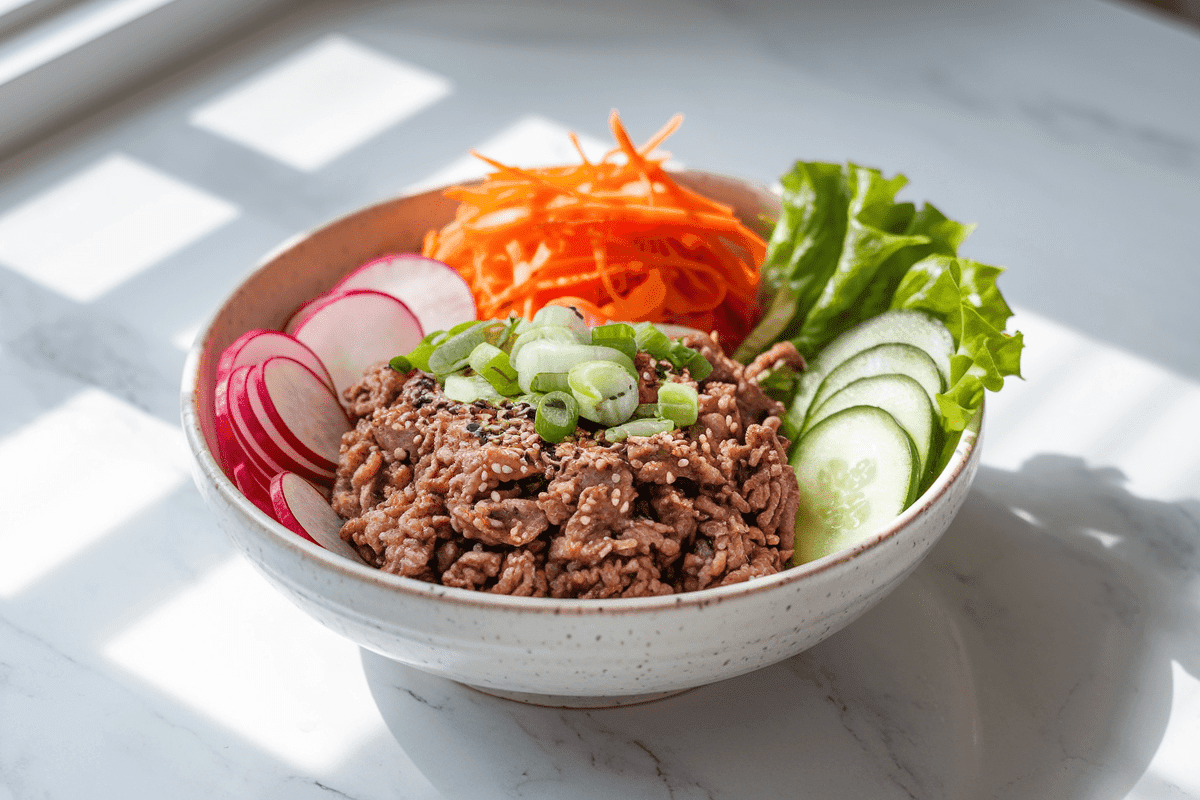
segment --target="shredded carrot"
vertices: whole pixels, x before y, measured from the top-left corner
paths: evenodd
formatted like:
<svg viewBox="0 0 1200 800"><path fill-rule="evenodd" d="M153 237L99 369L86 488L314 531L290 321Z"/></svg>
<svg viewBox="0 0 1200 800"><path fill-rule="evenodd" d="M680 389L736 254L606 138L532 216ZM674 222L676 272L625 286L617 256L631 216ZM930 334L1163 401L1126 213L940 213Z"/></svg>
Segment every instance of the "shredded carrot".
<svg viewBox="0 0 1200 800"><path fill-rule="evenodd" d="M617 146L597 162L588 161L574 133L570 139L580 154L581 164L546 168L517 168L474 153L495 170L480 183L453 187L445 195L460 202L454 221L440 229L427 232L422 253L455 267L472 288L480 318L498 318L513 313L528 317L547 304L577 306L594 325L610 320L668 322L719 333L723 346L735 347L761 315L756 296L765 241L737 219L731 208L679 185L663 167L669 156L657 149L679 127L683 116L676 115L640 148L635 146L614 110L609 123Z"/></svg>

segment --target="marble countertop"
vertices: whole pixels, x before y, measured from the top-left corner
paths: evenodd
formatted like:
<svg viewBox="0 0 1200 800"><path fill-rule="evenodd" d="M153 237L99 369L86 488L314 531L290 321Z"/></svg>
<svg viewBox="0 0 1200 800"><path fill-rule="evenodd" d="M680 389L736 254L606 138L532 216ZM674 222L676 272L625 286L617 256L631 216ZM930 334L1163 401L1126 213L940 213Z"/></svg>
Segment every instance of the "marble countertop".
<svg viewBox="0 0 1200 800"><path fill-rule="evenodd" d="M1200 259L1200 32L1130 7L1091 0L788 2L784 0L450 2L303 4L0 166L0 800L14 798L785 798L1200 798ZM683 165L771 182L795 160L851 160L909 176L905 196L979 225L964 254L1011 269L1001 280L1027 342L1024 376L990 401L982 469L961 514L925 563L891 597L841 633L785 663L649 705L573 712L515 704L385 662L320 627L268 587L218 531L190 479L178 411L178 381L192 336L233 284L279 242L333 217L400 191L470 174L469 147L517 161L567 158L565 130L601 146L612 107L643 138L678 111L687 119L669 147Z"/></svg>

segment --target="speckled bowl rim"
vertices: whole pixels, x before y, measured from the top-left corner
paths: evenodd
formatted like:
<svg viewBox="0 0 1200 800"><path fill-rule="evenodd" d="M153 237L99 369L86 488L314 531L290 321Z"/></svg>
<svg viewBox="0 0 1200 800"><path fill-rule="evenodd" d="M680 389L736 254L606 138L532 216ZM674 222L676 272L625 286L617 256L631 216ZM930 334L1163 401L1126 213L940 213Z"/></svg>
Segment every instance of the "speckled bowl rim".
<svg viewBox="0 0 1200 800"><path fill-rule="evenodd" d="M364 563L355 563L297 535L267 515L245 497L219 467L201 428L197 403L200 365L218 318L246 283L286 250L342 220L378 206L420 194L416 193L366 205L309 231L290 237L272 250L228 292L216 310L208 317L187 355L181 387L181 417L190 453L204 478L260 532L305 559L346 578L357 579L420 599L439 601L462 607L483 607L537 615L635 615L675 607L702 607L761 593L846 566L866 552L879 548L900 534L914 519L934 506L965 473L980 442L984 412L982 405L968 423L952 456L935 482L905 511L869 539L855 546L783 571L735 584L664 596L632 598L580 599L521 597L493 594L435 584L380 571ZM749 181L706 173L726 180Z"/></svg>

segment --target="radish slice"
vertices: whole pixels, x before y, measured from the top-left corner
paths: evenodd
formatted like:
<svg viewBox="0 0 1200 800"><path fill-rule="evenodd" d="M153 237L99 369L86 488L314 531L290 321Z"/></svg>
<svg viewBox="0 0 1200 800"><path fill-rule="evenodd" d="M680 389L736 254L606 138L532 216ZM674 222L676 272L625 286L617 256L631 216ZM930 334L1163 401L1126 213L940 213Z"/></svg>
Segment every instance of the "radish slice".
<svg viewBox="0 0 1200 800"><path fill-rule="evenodd" d="M217 455L221 468L231 480L234 476L233 469L235 464L244 457L236 440L230 413L228 394L229 380L227 376L217 382L214 394L214 418L216 430L217 446Z"/></svg>
<svg viewBox="0 0 1200 800"><path fill-rule="evenodd" d="M350 273L335 285L333 292L342 293L357 289L370 289L390 294L405 303L417 317L424 333L448 329L457 323L476 319L476 307L470 287L457 271L443 262L412 253L385 256L368 263Z"/></svg>
<svg viewBox="0 0 1200 800"><path fill-rule="evenodd" d="M313 311L325 302L341 293L342 292L332 291L318 296L300 306L288 319L283 328L283 332L289 336L294 336L296 330L300 324L307 320Z"/></svg>
<svg viewBox="0 0 1200 800"><path fill-rule="evenodd" d="M231 402L235 403L235 419L252 439L257 449L263 453L273 467L278 464L279 469L272 469L271 475L284 471L298 472L307 479L332 486L336 465L323 458L316 461L308 457L306 448L299 452L290 442L296 438L281 425L275 422L262 403L257 384L261 381L261 373L264 365L257 365L250 368L245 377L245 385L231 392ZM335 407L337 402L327 388L320 385ZM290 362L297 365L297 369L308 370L297 362ZM320 381L312 374L311 381Z"/></svg>
<svg viewBox="0 0 1200 800"><path fill-rule="evenodd" d="M286 472L273 477L270 486L270 497L275 516L285 527L303 537L335 553L354 560L360 560L355 549L340 537L342 521L318 489L298 475Z"/></svg>
<svg viewBox="0 0 1200 800"><path fill-rule="evenodd" d="M273 357L254 369L248 377L249 402L264 427L281 450L290 454L301 464L309 463L332 476L337 466L342 436L352 426L336 396L305 365L285 357Z"/></svg>
<svg viewBox="0 0 1200 800"><path fill-rule="evenodd" d="M244 366L235 370L230 377L228 394L230 414L229 414L236 440L240 445L246 456L246 460L268 479L281 472L288 471L276 454L267 451L259 441L264 438L255 419L248 411L244 398L247 388L247 376L252 367Z"/></svg>
<svg viewBox="0 0 1200 800"><path fill-rule="evenodd" d="M239 490L261 510L273 518L276 518L270 494L269 484L262 482L262 478L245 462L240 462L233 467L233 479Z"/></svg>
<svg viewBox="0 0 1200 800"><path fill-rule="evenodd" d="M374 364L411 351L421 340L423 335L420 323L405 303L388 294L372 290L353 290L329 298L317 307L296 329L295 337L315 352L329 371L339 396L360 379L367 368Z"/></svg>
<svg viewBox="0 0 1200 800"><path fill-rule="evenodd" d="M228 375L239 366L260 364L274 356L287 356L305 365L326 383L332 391L334 385L325 367L317 356L308 347L289 335L275 330L256 329L245 333L224 350L218 364L216 374L218 382Z"/></svg>

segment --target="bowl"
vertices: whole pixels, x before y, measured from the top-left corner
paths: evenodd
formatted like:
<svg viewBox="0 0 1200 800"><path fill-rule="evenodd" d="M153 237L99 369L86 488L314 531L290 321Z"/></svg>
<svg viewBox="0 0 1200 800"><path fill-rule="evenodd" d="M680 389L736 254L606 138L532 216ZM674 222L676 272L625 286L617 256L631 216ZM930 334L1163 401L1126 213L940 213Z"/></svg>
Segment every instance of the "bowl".
<svg viewBox="0 0 1200 800"><path fill-rule="evenodd" d="M452 220L455 205L435 190L369 206L286 243L270 255L237 286L204 327L189 354L182 385L182 418L196 484L223 531L268 581L314 619L361 646L406 665L511 699L564 707L616 706L646 701L756 670L804 651L847 625L884 597L914 569L948 527L967 494L978 466L983 409L975 415L943 473L921 498L883 530L861 545L771 576L732 585L665 597L594 600L507 597L442 586L388 574L338 555L302 539L257 509L225 476L215 458L214 392L216 363L223 349L247 329L281 327L292 311L357 266L389 252L419 251L425 232ZM733 207L746 224L760 227L779 213L779 198L764 186L708 173L682 172L678 181Z"/></svg>

